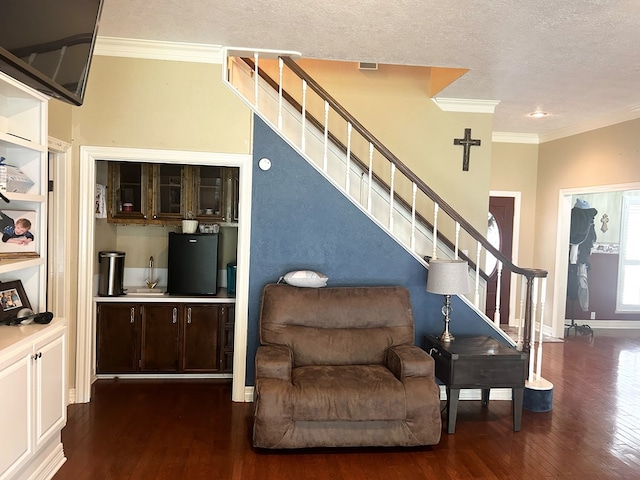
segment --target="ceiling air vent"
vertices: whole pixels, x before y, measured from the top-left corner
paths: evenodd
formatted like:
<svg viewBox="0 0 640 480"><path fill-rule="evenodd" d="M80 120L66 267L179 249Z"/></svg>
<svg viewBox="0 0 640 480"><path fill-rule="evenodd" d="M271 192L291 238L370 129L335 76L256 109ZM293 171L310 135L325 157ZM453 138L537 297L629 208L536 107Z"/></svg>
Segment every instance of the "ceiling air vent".
<svg viewBox="0 0 640 480"><path fill-rule="evenodd" d="M361 70L377 70L378 68L378 64L373 62L359 62L358 68Z"/></svg>

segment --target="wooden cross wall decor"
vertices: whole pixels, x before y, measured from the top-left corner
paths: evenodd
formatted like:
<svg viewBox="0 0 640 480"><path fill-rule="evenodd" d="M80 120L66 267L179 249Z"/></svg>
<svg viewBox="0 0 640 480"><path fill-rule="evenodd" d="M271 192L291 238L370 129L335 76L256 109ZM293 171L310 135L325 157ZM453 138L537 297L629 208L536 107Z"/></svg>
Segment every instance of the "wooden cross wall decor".
<svg viewBox="0 0 640 480"><path fill-rule="evenodd" d="M464 138L454 139L454 145L461 145L464 147L463 156L463 171L469 171L469 166L470 146L481 146L481 139L471 139L471 129L466 127Z"/></svg>

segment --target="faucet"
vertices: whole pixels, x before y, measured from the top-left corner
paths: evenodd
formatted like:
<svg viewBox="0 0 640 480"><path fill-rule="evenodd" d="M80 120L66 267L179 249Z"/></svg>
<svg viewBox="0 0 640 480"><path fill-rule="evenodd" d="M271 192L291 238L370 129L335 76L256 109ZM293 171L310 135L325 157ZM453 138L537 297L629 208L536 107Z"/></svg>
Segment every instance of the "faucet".
<svg viewBox="0 0 640 480"><path fill-rule="evenodd" d="M145 281L147 286L147 288L152 289L156 287L158 283L158 279L156 277L155 279L154 264L154 260L153 256L150 256L147 274L147 277Z"/></svg>

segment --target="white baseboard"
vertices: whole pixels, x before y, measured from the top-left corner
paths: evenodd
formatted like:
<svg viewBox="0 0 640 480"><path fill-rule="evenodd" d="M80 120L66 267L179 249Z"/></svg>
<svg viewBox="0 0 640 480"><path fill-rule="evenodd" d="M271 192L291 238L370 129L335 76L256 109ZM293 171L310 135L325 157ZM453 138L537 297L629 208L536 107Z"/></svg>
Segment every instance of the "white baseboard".
<svg viewBox="0 0 640 480"><path fill-rule="evenodd" d="M512 401L512 392L511 388L491 388L490 393L489 400L505 400ZM459 400L481 400L481 389L464 389L460 391ZM440 384L440 400L447 400L446 391L446 386Z"/></svg>
<svg viewBox="0 0 640 480"><path fill-rule="evenodd" d="M634 320L574 320L575 325L587 325L594 329L598 328L605 329L640 329L640 321ZM571 319L565 319L565 327L571 324Z"/></svg>
<svg viewBox="0 0 640 480"><path fill-rule="evenodd" d="M495 388L490 390L490 400L512 400L512 390L509 388ZM460 392L459 400L481 400L481 389L465 389ZM253 402L254 398L254 386L247 386L245 389L245 402ZM446 388L444 385L440 385L440 400L446 400Z"/></svg>

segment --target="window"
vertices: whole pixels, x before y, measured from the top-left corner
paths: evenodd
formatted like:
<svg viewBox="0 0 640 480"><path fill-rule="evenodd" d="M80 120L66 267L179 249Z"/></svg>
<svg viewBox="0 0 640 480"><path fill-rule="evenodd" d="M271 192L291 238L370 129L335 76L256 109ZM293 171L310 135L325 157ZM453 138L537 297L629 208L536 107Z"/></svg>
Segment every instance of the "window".
<svg viewBox="0 0 640 480"><path fill-rule="evenodd" d="M500 233L499 226L493 214L489 211L488 216L487 240L498 250L500 250ZM493 275L497 267L497 259L490 253L486 251L485 266L484 272L489 276Z"/></svg>
<svg viewBox="0 0 640 480"><path fill-rule="evenodd" d="M640 196L623 196L619 265L616 310L620 312L640 311L640 240Z"/></svg>

